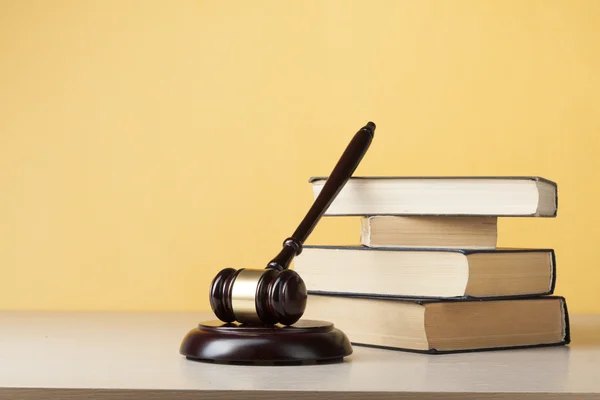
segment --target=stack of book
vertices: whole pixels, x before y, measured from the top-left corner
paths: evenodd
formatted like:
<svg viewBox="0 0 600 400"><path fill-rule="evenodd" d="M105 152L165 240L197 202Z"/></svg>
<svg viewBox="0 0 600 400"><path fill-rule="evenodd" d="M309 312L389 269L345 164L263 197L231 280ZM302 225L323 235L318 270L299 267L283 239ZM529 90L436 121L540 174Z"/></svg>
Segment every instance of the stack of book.
<svg viewBox="0 0 600 400"><path fill-rule="evenodd" d="M553 217L557 216L558 196L556 183L540 177L351 177L323 216L356 216L361 218L360 244L350 246L306 245L294 262L294 270L302 276L308 288L308 300L304 318L330 321L347 334L352 344L428 353L440 353L562 345L570 343L569 320L565 297L554 295L556 276L556 257L553 249L499 248L497 222L502 217ZM327 177L310 178L314 197L318 196Z"/></svg>

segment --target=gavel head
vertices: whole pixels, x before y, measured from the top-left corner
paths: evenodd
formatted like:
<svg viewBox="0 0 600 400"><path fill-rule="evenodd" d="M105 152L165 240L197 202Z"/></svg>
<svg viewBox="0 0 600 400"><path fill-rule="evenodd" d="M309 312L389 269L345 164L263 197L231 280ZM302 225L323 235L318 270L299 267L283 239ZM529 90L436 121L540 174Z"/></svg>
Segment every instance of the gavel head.
<svg viewBox="0 0 600 400"><path fill-rule="evenodd" d="M269 268L261 269L241 269L225 268L219 272L212 282L210 288L210 304L214 313L221 321L229 323L236 321L240 323L271 325L275 324L292 325L301 318L305 310L307 298L307 291L303 280L295 271L288 269L281 270Z"/></svg>

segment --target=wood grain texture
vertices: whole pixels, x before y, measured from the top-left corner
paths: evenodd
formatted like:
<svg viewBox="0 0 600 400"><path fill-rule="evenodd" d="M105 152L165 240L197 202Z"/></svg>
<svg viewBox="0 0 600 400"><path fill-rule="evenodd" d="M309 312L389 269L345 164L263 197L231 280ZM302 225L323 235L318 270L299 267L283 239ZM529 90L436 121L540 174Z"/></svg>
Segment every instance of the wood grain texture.
<svg viewBox="0 0 600 400"><path fill-rule="evenodd" d="M177 352L184 334L199 321L213 318L210 313L16 312L0 312L0 399L168 399L214 398L297 399L317 398L340 399L442 399L588 399L600 397L600 315L572 315L572 344L566 347L471 353L434 356L354 346L354 353L341 364L280 367L265 367L206 364L187 360Z"/></svg>

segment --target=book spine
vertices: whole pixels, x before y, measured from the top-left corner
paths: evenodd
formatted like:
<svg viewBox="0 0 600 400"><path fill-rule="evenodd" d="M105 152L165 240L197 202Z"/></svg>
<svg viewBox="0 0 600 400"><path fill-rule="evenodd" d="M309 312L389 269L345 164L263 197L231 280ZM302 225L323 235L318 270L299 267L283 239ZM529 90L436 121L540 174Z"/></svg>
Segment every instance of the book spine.
<svg viewBox="0 0 600 400"><path fill-rule="evenodd" d="M571 340L570 321L569 311L567 305L566 298L561 296L555 296L560 298L562 303L563 312L564 330L564 344L570 344Z"/></svg>

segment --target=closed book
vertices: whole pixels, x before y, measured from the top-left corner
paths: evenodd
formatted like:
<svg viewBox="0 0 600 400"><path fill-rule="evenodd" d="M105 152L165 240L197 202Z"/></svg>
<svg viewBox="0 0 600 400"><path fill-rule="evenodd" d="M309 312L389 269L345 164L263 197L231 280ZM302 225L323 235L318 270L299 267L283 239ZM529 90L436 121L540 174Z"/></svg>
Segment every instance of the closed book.
<svg viewBox="0 0 600 400"><path fill-rule="evenodd" d="M552 296L522 299L500 299L451 301L419 300L412 301L384 298L347 297L324 295L309 295L304 318L330 321L338 328L345 332L352 344L434 354L533 347L566 345L570 343L570 332L567 306L564 297Z"/></svg>
<svg viewBox="0 0 600 400"><path fill-rule="evenodd" d="M361 218L360 244L369 247L399 247L412 248L419 247L428 248L435 247L439 248L488 249L493 249L497 247L497 217L425 216L371 216Z"/></svg>
<svg viewBox="0 0 600 400"><path fill-rule="evenodd" d="M328 293L419 298L477 298L546 295L553 293L556 279L556 265L554 249L497 249L491 250L473 249L423 248L370 248L362 246L326 246L306 245L301 253L295 259L293 268L303 279L310 293Z"/></svg>
<svg viewBox="0 0 600 400"><path fill-rule="evenodd" d="M512 216L529 217L553 217L557 216L558 200L557 184L550 180L535 176L454 176L450 177L428 176L423 177L409 176L353 176L346 183L324 213L324 216L414 215ZM328 177L312 177L308 180L312 185L314 199L318 197Z"/></svg>

